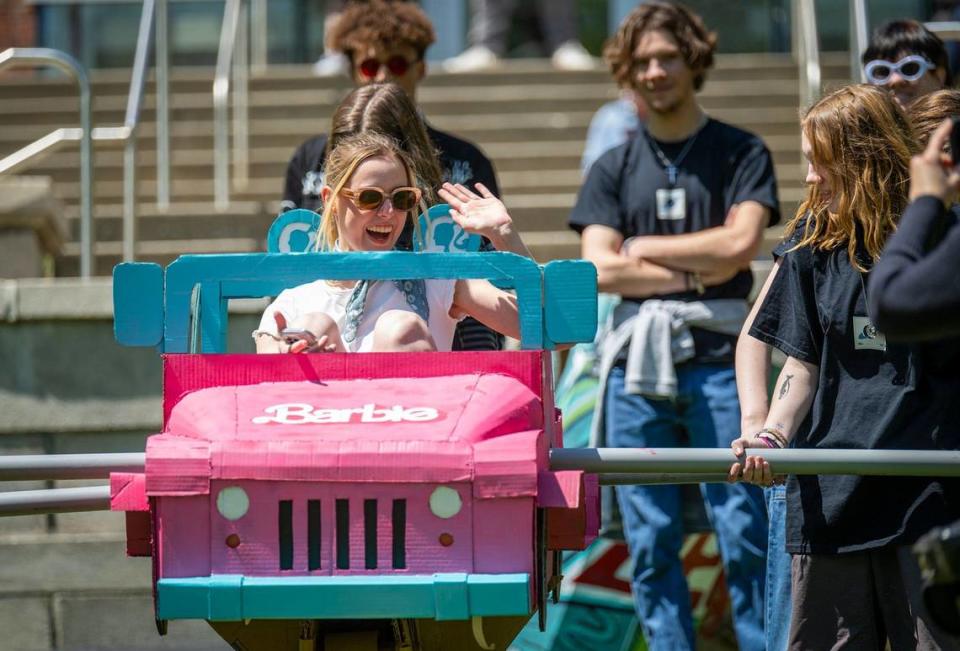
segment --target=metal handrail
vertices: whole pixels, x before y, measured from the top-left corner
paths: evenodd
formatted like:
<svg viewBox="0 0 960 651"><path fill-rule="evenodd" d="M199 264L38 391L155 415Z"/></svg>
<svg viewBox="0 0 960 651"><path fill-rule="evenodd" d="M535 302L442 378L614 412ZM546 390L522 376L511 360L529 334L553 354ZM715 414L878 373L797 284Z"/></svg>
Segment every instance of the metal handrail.
<svg viewBox="0 0 960 651"><path fill-rule="evenodd" d="M850 64L851 80L860 83L865 83L865 73L861 61L861 56L867 47L869 38L867 9L865 0L850 0Z"/></svg>
<svg viewBox="0 0 960 651"><path fill-rule="evenodd" d="M925 27L943 40L960 40L960 22L954 21L935 21L925 23Z"/></svg>
<svg viewBox="0 0 960 651"><path fill-rule="evenodd" d="M73 77L79 85L81 158L80 175L81 192L80 211L81 222L80 227L80 274L84 279L91 276L93 265L93 239L92 216L93 160L91 117L91 97L89 77L79 62L67 53L48 48L9 48L0 54L0 69L13 65L45 65L54 67ZM34 143L48 139L45 148L58 141L56 137L50 139L54 132ZM0 162L1 169L10 157L8 156ZM11 156L20 156L24 150L22 149Z"/></svg>
<svg viewBox="0 0 960 651"><path fill-rule="evenodd" d="M143 472L145 467L145 453L66 454L0 455L0 481L9 481L81 479L109 478L111 472Z"/></svg>
<svg viewBox="0 0 960 651"><path fill-rule="evenodd" d="M155 75L156 116L157 182L156 198L158 208L165 211L170 205L170 140L169 117L169 62L168 9L167 0L156 0L154 59Z"/></svg>
<svg viewBox="0 0 960 651"><path fill-rule="evenodd" d="M820 53L815 5L814 0L794 0L795 15L797 23L797 28L794 32L798 41L797 55L800 75L800 100L802 107L809 107L819 98L821 90L821 76Z"/></svg>
<svg viewBox="0 0 960 651"><path fill-rule="evenodd" d="M155 0L145 0L142 9L126 110L124 122L124 126L127 130L123 160L124 170L122 224L122 256L124 261L131 261L135 260L136 236L136 219L135 215L137 196L136 137L147 72L146 68L149 55L155 10Z"/></svg>
<svg viewBox="0 0 960 651"><path fill-rule="evenodd" d="M268 62L268 17L266 0L251 0L251 20L252 32L250 40L251 54L251 68L261 74L265 72Z"/></svg>
<svg viewBox="0 0 960 651"><path fill-rule="evenodd" d="M737 459L729 449L697 448L571 448L554 448L549 451L549 464L552 471L577 470L598 474L599 483L605 485L632 484L678 484L720 482L725 481L730 466ZM960 477L960 451L936 450L767 449L747 451L763 456L778 474L810 475L814 474L887 476ZM113 472L140 473L145 469L145 453L113 453L107 454L22 455L0 456L0 482L45 479L83 479L106 478ZM110 509L110 486L96 486L79 488L0 492L0 516L75 511Z"/></svg>
<svg viewBox="0 0 960 651"><path fill-rule="evenodd" d="M245 184L248 174L247 101L247 88L248 72L246 64L247 7L246 0L226 0L218 50L215 79L213 85L214 135L214 197L216 210L226 210L229 205L230 195L229 161L230 157L228 126L231 71L234 78L234 144L237 184ZM235 57L235 51L241 52L238 61Z"/></svg>
<svg viewBox="0 0 960 651"><path fill-rule="evenodd" d="M0 493L0 516L8 516L105 510L110 510L110 486L88 486L82 487L32 490Z"/></svg>
<svg viewBox="0 0 960 651"><path fill-rule="evenodd" d="M765 449L748 451L749 456L761 456L769 462L772 470L778 474L871 475L894 476L960 476L960 451L933 450ZM686 448L602 448L586 449L550 449L550 470L581 470L592 473L682 473L725 474L736 459L730 449Z"/></svg>
<svg viewBox="0 0 960 651"><path fill-rule="evenodd" d="M169 203L169 142L168 55L166 25L167 7L166 0L145 0L142 9L127 104L123 126L91 128L90 85L86 73L77 61L65 53L45 48L31 49L12 48L0 54L0 69L10 60L33 65L42 64L55 66L77 78L81 86L81 129L63 128L54 131L0 160L0 175L13 172L26 164L28 160L53 151L64 143L81 141L81 172L80 176L81 208L81 277L88 278L93 270L92 208L93 180L93 159L92 140L124 142L123 210L122 215L123 232L122 253L124 261L135 260L137 187L136 170L136 137L145 88L153 24L157 19L158 39L156 55L157 115L157 203L164 209Z"/></svg>
<svg viewBox="0 0 960 651"><path fill-rule="evenodd" d="M73 128L69 127L56 129L35 141L8 155L0 161L0 176L17 172L38 156L51 153L64 143L82 141L84 130L80 128ZM93 127L92 132L92 140L96 142L102 142L121 141L125 139L127 131L125 127Z"/></svg>

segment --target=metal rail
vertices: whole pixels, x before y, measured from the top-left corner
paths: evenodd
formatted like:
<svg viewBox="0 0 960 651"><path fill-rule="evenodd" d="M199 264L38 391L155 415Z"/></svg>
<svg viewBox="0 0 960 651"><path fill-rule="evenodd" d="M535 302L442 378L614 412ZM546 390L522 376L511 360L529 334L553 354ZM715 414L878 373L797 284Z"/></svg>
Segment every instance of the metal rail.
<svg viewBox="0 0 960 651"><path fill-rule="evenodd" d="M0 175L14 172L35 157L55 151L62 144L80 140L81 146L80 192L81 196L80 215L81 277L88 278L93 271L93 246L92 203L94 170L92 140L124 142L123 210L122 215L123 232L122 253L124 261L135 260L137 186L136 139L145 88L153 27L156 17L158 36L156 52L157 138L157 203L162 208L168 207L170 179L169 133L167 0L143 0L130 86L123 127L91 127L90 86L87 74L77 61L65 53L45 48L28 49L12 48L0 54L0 69L10 60L29 65L52 65L76 78L81 88L81 128L60 128L0 160Z"/></svg>
<svg viewBox="0 0 960 651"><path fill-rule="evenodd" d="M929 22L925 23L925 27L943 40L960 40L960 22L954 21L943 21L939 22Z"/></svg>
<svg viewBox="0 0 960 651"><path fill-rule="evenodd" d="M154 59L155 76L156 119L157 173L157 206L162 210L168 209L170 202L170 139L169 116L169 54L168 5L167 0L156 0Z"/></svg>
<svg viewBox="0 0 960 651"><path fill-rule="evenodd" d="M641 485L674 484L722 483L727 481L727 475L716 473L644 473L607 473L599 475L599 485Z"/></svg>
<svg viewBox="0 0 960 651"><path fill-rule="evenodd" d="M135 261L137 236L136 227L137 177L136 152L136 137L147 72L146 68L149 55L155 9L155 0L144 0L140 21L130 87L124 122L124 126L127 130L123 160L124 169L122 227L123 234L122 245L122 256L124 261Z"/></svg>
<svg viewBox="0 0 960 651"><path fill-rule="evenodd" d="M799 66L799 73L800 85L799 92L801 108L809 107L819 99L822 81L821 74L820 53L815 5L814 0L794 0L794 15L796 23L794 34L796 41L796 55Z"/></svg>
<svg viewBox="0 0 960 651"><path fill-rule="evenodd" d="M251 0L251 20L252 32L250 40L251 54L251 65L253 70L260 74L265 73L268 62L268 13L266 0Z"/></svg>
<svg viewBox="0 0 960 651"><path fill-rule="evenodd" d="M850 0L850 73L852 82L865 83L865 73L861 61L861 56L867 47L869 39L868 17L867 13L866 0Z"/></svg>
<svg viewBox="0 0 960 651"><path fill-rule="evenodd" d="M678 484L722 482L736 457L727 449L655 448L627 449L623 448L559 449L550 450L550 470L581 470L598 474L602 485L637 484ZM960 476L960 451L892 450L822 450L764 449L748 451L767 459L777 474L839 474L885 476L922 476L935 477ZM22 455L0 456L0 481L108 478L112 472L144 472L145 453L113 453L106 454ZM109 510L109 486L0 493L0 516L40 513L96 510Z"/></svg>
<svg viewBox="0 0 960 651"><path fill-rule="evenodd" d="M94 486L90 487L65 488L0 493L0 516L7 516L104 510L110 510L110 486Z"/></svg>
<svg viewBox="0 0 960 651"><path fill-rule="evenodd" d="M748 451L750 456L762 456L769 461L773 471L779 474L795 474L913 476L960 476L960 451L892 450L852 450L765 449ZM663 448L597 448L593 449L554 449L550 451L550 470L581 470L593 473L674 473L725 474L736 459L729 449Z"/></svg>
<svg viewBox="0 0 960 651"><path fill-rule="evenodd" d="M229 104L232 74L234 78L234 144L236 166L236 183L245 184L248 174L248 145L246 117L247 113L247 53L246 0L226 0L218 50L215 78L213 86L214 136L214 199L216 210L227 210L230 198ZM235 49L240 52L239 61L235 61Z"/></svg>
<svg viewBox="0 0 960 651"><path fill-rule="evenodd" d="M93 161L91 114L91 95L89 78L85 70L75 58L63 52L48 48L9 48L0 54L0 69L14 65L45 66L54 67L68 74L76 80L79 86L81 159L80 166L80 252L80 273L83 278L91 277L93 262L92 193L94 172ZM4 166L12 166L6 162L12 157L19 161L26 147L0 161L0 174ZM49 145L59 141L55 138L49 139L55 132L35 142L30 146L35 146L43 140Z"/></svg>
<svg viewBox="0 0 960 651"><path fill-rule="evenodd" d="M60 454L38 455L18 455L0 456L0 481L12 481L61 479L91 479L108 478L111 472L143 472L145 465L145 453L108 453L104 454Z"/></svg>

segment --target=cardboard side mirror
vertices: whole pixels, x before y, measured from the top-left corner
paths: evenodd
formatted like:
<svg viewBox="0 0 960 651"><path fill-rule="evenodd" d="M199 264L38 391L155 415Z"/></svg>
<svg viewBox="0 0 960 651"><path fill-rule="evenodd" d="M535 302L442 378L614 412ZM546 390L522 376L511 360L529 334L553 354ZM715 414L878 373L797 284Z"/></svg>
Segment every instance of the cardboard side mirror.
<svg viewBox="0 0 960 651"><path fill-rule="evenodd" d="M155 263L120 263L114 268L113 279L114 336L119 344L129 346L155 346L160 344L163 338L164 316L164 270Z"/></svg>
<svg viewBox="0 0 960 651"><path fill-rule="evenodd" d="M597 274L595 266L590 262L582 260L555 260L544 265L544 319L547 338L550 342L563 344L588 342L593 341L597 328Z"/></svg>

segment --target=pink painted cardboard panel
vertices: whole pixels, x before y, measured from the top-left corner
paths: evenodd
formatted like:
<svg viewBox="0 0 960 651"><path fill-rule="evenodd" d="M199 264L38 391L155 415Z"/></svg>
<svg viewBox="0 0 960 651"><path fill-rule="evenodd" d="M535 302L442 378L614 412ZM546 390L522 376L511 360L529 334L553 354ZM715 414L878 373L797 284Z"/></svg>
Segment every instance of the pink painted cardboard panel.
<svg viewBox="0 0 960 651"><path fill-rule="evenodd" d="M209 492L210 462L210 444L206 441L160 434L147 438L145 467L146 481L146 491L148 496L205 494Z"/></svg>
<svg viewBox="0 0 960 651"><path fill-rule="evenodd" d="M544 381L543 368L550 358L541 351L513 351L507 352L409 353L322 354L302 355L265 355L241 354L221 355L163 354L164 423L175 405L187 393L206 387L244 385L281 381L322 381L373 378L400 378L442 376L484 372L514 377L540 397L543 393Z"/></svg>
<svg viewBox="0 0 960 651"><path fill-rule="evenodd" d="M147 490L150 495L186 494L209 491L208 478L222 478L303 481L380 482L439 482L466 481L476 475L475 488L479 497L536 493L537 472L546 467L547 449L543 432L542 405L535 394L515 378L496 374L451 375L453 376L329 381L317 384L300 381L203 388L186 395L171 411L164 434L150 438L147 453Z"/></svg>
<svg viewBox="0 0 960 651"><path fill-rule="evenodd" d="M518 497L496 500L478 500L474 502L474 571L478 573L493 573L520 572L533 573L534 543L534 521L535 505L533 497Z"/></svg>
<svg viewBox="0 0 960 651"><path fill-rule="evenodd" d="M537 504L542 507L554 507L574 509L579 508L582 504L583 478L584 473L580 471L558 471L556 472L541 472L538 478L538 493Z"/></svg>
<svg viewBox="0 0 960 651"><path fill-rule="evenodd" d="M490 439L477 444L474 448L475 477L473 489L475 498L489 498L500 496L537 495L538 473L547 470L547 456L546 437L542 430L533 430Z"/></svg>
<svg viewBox="0 0 960 651"><path fill-rule="evenodd" d="M156 551L160 577L171 578L206 576L210 575L210 500L208 495L156 499L156 534L158 543Z"/></svg>
<svg viewBox="0 0 960 651"><path fill-rule="evenodd" d="M384 482L449 482L470 480L473 466L469 447L461 443L446 442L354 440L336 441L262 441L216 442L212 447L210 477L221 479L252 479L298 481Z"/></svg>
<svg viewBox="0 0 960 651"><path fill-rule="evenodd" d="M144 512L149 511L149 504L147 498L145 477L143 473L115 473L110 473L110 492L111 496L110 505L111 510L118 511Z"/></svg>
<svg viewBox="0 0 960 651"><path fill-rule="evenodd" d="M260 440L297 439L353 440L359 439L440 441L461 440L471 442L525 429L540 429L542 425L542 407L536 395L516 379L502 375L473 373L436 377L336 380L317 383L303 382L267 382L255 385L214 387L197 390L185 396L172 411L165 426L165 432L203 440Z"/></svg>
<svg viewBox="0 0 960 651"><path fill-rule="evenodd" d="M436 485L408 486L387 486L249 481L241 483L214 481L212 485L211 505L222 488L242 486L249 497L250 507L246 514L235 520L228 520L214 508L209 515L211 536L211 572L255 576L305 576L391 574L422 574L438 572L473 572L472 505L467 484L446 485L461 494L462 509L450 518L440 518L430 511L429 498ZM288 570L280 570L278 518L280 500L291 500L293 516L293 568ZM350 512L349 539L350 558L349 569L336 568L336 499L348 499ZM393 569L393 536L392 503L394 499L406 499L405 553L406 568ZM307 500L319 500L321 507L320 569L309 571ZM365 538L364 501L368 499L377 499L377 569L365 569ZM241 543L233 549L225 543L231 534L238 536ZM445 546L439 542L442 534L452 535L453 544ZM193 534L187 526L181 534L188 537Z"/></svg>

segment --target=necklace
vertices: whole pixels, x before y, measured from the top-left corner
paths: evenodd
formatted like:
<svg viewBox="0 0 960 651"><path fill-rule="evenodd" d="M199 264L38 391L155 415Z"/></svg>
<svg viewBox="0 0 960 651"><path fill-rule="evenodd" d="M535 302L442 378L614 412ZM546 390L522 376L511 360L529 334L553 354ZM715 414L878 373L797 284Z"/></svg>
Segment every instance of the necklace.
<svg viewBox="0 0 960 651"><path fill-rule="evenodd" d="M671 187L675 186L677 182L678 172L679 167L691 149L701 131L707 122L707 118L705 114L702 120L694 132L687 140L680 152L673 161L668 158L657 144L655 138L645 130L645 132L648 136L647 140L659 161L664 167L668 177L668 181Z"/></svg>

